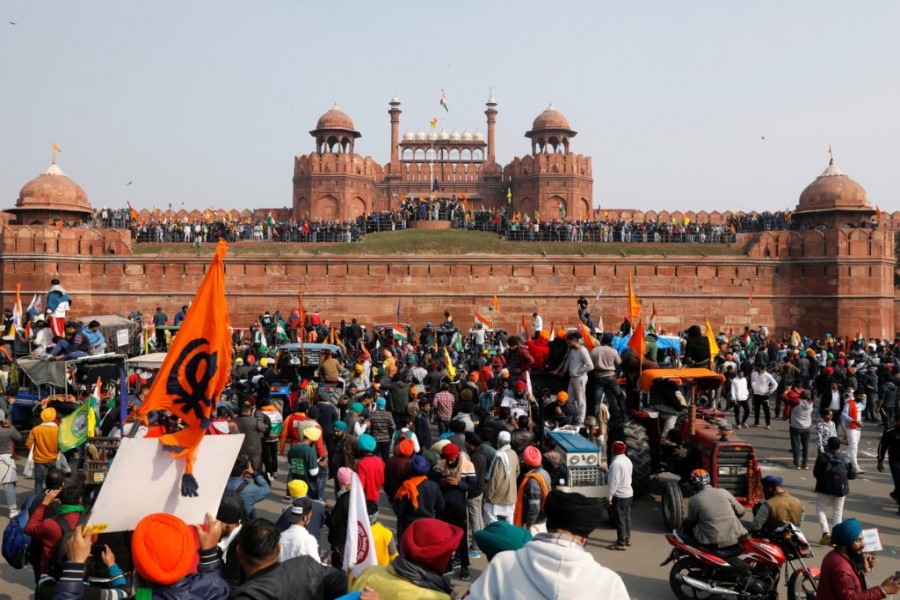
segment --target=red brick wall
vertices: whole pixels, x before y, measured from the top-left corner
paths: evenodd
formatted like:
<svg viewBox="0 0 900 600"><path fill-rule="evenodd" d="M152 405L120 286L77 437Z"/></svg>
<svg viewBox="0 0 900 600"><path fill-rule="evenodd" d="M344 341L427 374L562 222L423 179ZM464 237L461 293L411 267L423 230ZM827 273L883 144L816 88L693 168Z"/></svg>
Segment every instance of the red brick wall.
<svg viewBox="0 0 900 600"><path fill-rule="evenodd" d="M773 332L796 330L808 335L863 333L874 336L892 337L900 310L893 283L894 263L892 234L888 231L836 230L755 234L740 237L748 252L743 256L691 257L547 256L410 256L406 257L234 256L226 258L227 290L234 325L246 326L265 309L288 311L295 307L298 289L302 286L307 310L318 309L329 318L358 317L364 322L395 320L399 298L402 319L421 326L425 320L439 321L448 308L460 325L469 326L474 309L487 316L487 306L496 293L502 310L493 315L497 325L517 332L520 317L539 310L547 324L575 323L575 299L582 294L592 301L600 288L604 288L597 309L608 329L617 327L623 317L629 271L648 318L655 301L661 326L673 330L709 319L715 328L767 325ZM139 310L148 316L158 304L172 314L194 294L210 260L209 256L131 256L128 232L16 227L2 228L2 288L4 307L12 303L18 282L26 305L34 292L46 292L51 278L58 276L74 298L73 316Z"/></svg>

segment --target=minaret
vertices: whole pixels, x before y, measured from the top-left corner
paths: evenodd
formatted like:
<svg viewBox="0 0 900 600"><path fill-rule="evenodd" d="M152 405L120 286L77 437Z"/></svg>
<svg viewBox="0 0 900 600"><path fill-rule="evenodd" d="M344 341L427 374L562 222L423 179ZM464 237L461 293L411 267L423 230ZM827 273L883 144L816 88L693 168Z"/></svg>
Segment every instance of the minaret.
<svg viewBox="0 0 900 600"><path fill-rule="evenodd" d="M495 98L491 95L486 103L487 110L484 112L487 117L487 131L488 129L487 142L488 146L487 153L487 161L489 165L495 163L495 129L497 110L496 108L497 104Z"/></svg>
<svg viewBox="0 0 900 600"><path fill-rule="evenodd" d="M400 101L395 95L389 102L391 107L389 111L391 119L391 152L390 171L393 173L399 173L399 126L401 110L400 109Z"/></svg>

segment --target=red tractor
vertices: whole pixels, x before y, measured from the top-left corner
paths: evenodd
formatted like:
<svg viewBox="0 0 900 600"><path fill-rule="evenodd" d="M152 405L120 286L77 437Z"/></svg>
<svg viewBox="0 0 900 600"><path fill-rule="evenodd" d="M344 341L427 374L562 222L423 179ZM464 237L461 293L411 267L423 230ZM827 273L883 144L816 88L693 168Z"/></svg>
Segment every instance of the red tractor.
<svg viewBox="0 0 900 600"><path fill-rule="evenodd" d="M760 471L752 444L732 435L724 413L713 409L711 399L724 381L723 376L707 369L690 368L686 369L655 369L642 371L638 382L640 390L648 396L643 408L631 407L630 418L623 423L611 426L610 439L623 439L628 446L627 454L634 464L633 483L636 493L646 491L653 476L664 471L679 475L680 481L665 481L662 494L662 513L667 530L680 529L683 518L683 498L690 492L686 482L691 471L700 468L709 471L712 486L727 489L744 507L750 507L763 498Z"/></svg>

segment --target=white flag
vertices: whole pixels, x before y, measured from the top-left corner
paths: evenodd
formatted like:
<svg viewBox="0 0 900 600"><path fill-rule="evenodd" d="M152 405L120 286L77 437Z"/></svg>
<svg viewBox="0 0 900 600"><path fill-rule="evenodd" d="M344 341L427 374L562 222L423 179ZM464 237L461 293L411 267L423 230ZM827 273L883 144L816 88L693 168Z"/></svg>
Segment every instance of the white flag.
<svg viewBox="0 0 900 600"><path fill-rule="evenodd" d="M361 572L368 567L378 565L374 543L367 512L366 500L360 479L354 471L351 481L350 496L347 529L347 535L345 543L343 568L344 572L351 571L354 577L358 577Z"/></svg>

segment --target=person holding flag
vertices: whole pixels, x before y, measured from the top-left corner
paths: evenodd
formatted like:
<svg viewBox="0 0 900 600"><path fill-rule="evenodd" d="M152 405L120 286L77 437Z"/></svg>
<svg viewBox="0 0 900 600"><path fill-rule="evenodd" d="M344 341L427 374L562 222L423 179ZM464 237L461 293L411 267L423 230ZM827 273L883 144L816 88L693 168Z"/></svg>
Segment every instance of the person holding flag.
<svg viewBox="0 0 900 600"><path fill-rule="evenodd" d="M231 342L230 321L225 294L224 258L228 245L220 239L213 261L200 286L178 334L170 345L169 351L163 364L152 384L146 400L136 413L145 423L151 411L169 411L186 425L181 431L161 436L162 447L175 458L183 458L186 462L181 484L181 495L186 496L198 496L198 483L192 473L196 451L214 415L215 407L229 377L232 365L233 347Z"/></svg>

